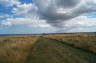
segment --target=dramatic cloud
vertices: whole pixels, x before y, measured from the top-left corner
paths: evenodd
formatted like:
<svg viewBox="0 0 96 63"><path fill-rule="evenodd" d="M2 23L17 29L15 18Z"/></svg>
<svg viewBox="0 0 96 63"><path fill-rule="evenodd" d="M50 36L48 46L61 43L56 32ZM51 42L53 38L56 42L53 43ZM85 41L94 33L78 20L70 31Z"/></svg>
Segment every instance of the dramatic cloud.
<svg viewBox="0 0 96 63"><path fill-rule="evenodd" d="M59 7L67 8L71 8L77 5L80 1L81 0L56 0L56 5Z"/></svg>
<svg viewBox="0 0 96 63"><path fill-rule="evenodd" d="M85 16L79 16L77 17L67 21L63 21L63 22L59 24L58 25L58 22L56 26L60 26L62 27L58 27L56 32L76 32L77 31L78 32L84 31L88 32L86 31L89 27L90 28L96 27L96 18L93 18ZM81 30L82 31L80 31L80 30ZM91 31L91 30L90 29L90 31Z"/></svg>
<svg viewBox="0 0 96 63"><path fill-rule="evenodd" d="M62 25L61 26L62 22L67 21L73 18L75 18L85 13L96 12L96 6L95 8L96 4L96 1L94 0L46 0L48 1L42 0L34 0L35 4L37 5L39 10L38 11L40 15L41 19L44 19L48 21L46 22L52 25L52 26L59 27L59 28L63 26Z"/></svg>
<svg viewBox="0 0 96 63"><path fill-rule="evenodd" d="M6 19L0 22L0 24L7 26L20 25L26 25L32 27L36 27L47 28L49 28L47 27L52 28L52 27L57 28L56 31L59 32L69 31L75 29L82 29L88 27L95 27L96 25L96 18L91 17L93 18L91 18L86 16L83 16L88 13L92 13L92 14L96 15L96 1L94 0L31 0L34 2L28 3L22 3L22 5L20 0L0 0L0 5L5 5L3 6L9 7L15 5L17 6L15 7L13 7L11 12L13 17L8 17L8 15L4 15L0 16L0 18L6 17Z"/></svg>

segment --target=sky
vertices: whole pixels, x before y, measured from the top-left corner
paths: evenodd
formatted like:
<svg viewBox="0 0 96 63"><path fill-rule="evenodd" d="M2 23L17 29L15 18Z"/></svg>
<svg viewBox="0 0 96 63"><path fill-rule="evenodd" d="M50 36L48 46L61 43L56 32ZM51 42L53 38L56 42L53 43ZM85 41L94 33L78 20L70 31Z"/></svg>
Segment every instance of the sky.
<svg viewBox="0 0 96 63"><path fill-rule="evenodd" d="M96 6L95 8L96 4L96 0L0 0L0 34L31 34L48 33L58 33L75 32L96 32Z"/></svg>

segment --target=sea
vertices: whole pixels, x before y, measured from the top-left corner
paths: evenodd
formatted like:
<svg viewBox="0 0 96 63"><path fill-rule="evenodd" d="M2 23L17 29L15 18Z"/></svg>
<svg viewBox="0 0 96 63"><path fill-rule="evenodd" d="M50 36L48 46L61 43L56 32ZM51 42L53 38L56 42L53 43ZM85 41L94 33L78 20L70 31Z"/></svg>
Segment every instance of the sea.
<svg viewBox="0 0 96 63"><path fill-rule="evenodd" d="M0 37L11 36L26 36L37 35L41 35L43 33L39 34L0 34ZM49 34L74 34L83 33L86 34L84 33L91 34L96 34L96 32L76 32L72 33L46 33Z"/></svg>
<svg viewBox="0 0 96 63"><path fill-rule="evenodd" d="M0 34L0 37L12 36L26 36L35 35L33 34Z"/></svg>

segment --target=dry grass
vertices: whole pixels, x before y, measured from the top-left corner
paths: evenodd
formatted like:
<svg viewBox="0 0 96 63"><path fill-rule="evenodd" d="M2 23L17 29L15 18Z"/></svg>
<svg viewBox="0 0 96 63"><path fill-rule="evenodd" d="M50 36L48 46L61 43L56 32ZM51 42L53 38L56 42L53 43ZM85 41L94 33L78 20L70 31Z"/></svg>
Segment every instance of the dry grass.
<svg viewBox="0 0 96 63"><path fill-rule="evenodd" d="M95 33L91 34L84 33L81 33L77 34L60 34L48 35L44 35L44 37L55 39L60 40L58 41L63 41L63 42L71 45L77 47L90 51L94 52L95 54L96 52L96 34Z"/></svg>
<svg viewBox="0 0 96 63"><path fill-rule="evenodd" d="M0 40L0 63L24 63L25 60L26 62L26 57L27 57L31 47L32 47L32 44L34 44L38 38L40 36L26 36L24 37L1 37Z"/></svg>
<svg viewBox="0 0 96 63"><path fill-rule="evenodd" d="M95 52L96 48L96 34L57 34L53 35L43 35L43 37L41 36L24 36L16 37L18 36L12 37L0 37L0 63L92 63L96 62L96 54L91 53L83 50L81 49L75 48L77 47L84 48L84 49L89 50ZM43 38L46 37L48 38ZM72 47L73 46L74 46L76 47ZM52 39L49 39L50 38Z"/></svg>

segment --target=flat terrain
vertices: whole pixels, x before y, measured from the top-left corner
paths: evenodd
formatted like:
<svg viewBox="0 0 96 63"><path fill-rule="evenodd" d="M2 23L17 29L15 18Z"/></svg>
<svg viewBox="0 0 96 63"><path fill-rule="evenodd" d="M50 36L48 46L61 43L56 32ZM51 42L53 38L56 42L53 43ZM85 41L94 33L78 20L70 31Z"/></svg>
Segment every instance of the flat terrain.
<svg viewBox="0 0 96 63"><path fill-rule="evenodd" d="M1 37L0 40L0 63L96 63L96 54L95 50L96 51L95 47L96 43L96 34L78 34L80 35L76 34L54 34L56 35L48 34L50 35L34 36L29 36L13 37ZM87 47L91 46L90 50L89 48L84 48L87 46L85 45L89 45ZM80 39L77 39L78 37ZM79 44L79 45L77 44L78 42ZM77 40L77 43L76 41Z"/></svg>
<svg viewBox="0 0 96 63"><path fill-rule="evenodd" d="M52 39L55 39L63 42L72 46L86 50L91 52L96 53L96 33L75 33L71 34L54 34L44 35L44 37Z"/></svg>
<svg viewBox="0 0 96 63"><path fill-rule="evenodd" d="M40 38L33 46L31 50L30 51L29 55L27 59L27 62L25 63L29 62L27 63L92 63L96 62L96 61L95 58L96 60L96 55L91 53L89 53L85 51L83 51L81 50L70 46L62 43L62 42L56 40L44 38Z"/></svg>
<svg viewBox="0 0 96 63"><path fill-rule="evenodd" d="M30 54L28 54L30 51L31 46L32 48L32 44L34 44L38 38L38 36L28 36L24 37L1 37L0 40L0 63L24 63L26 59L26 57Z"/></svg>

